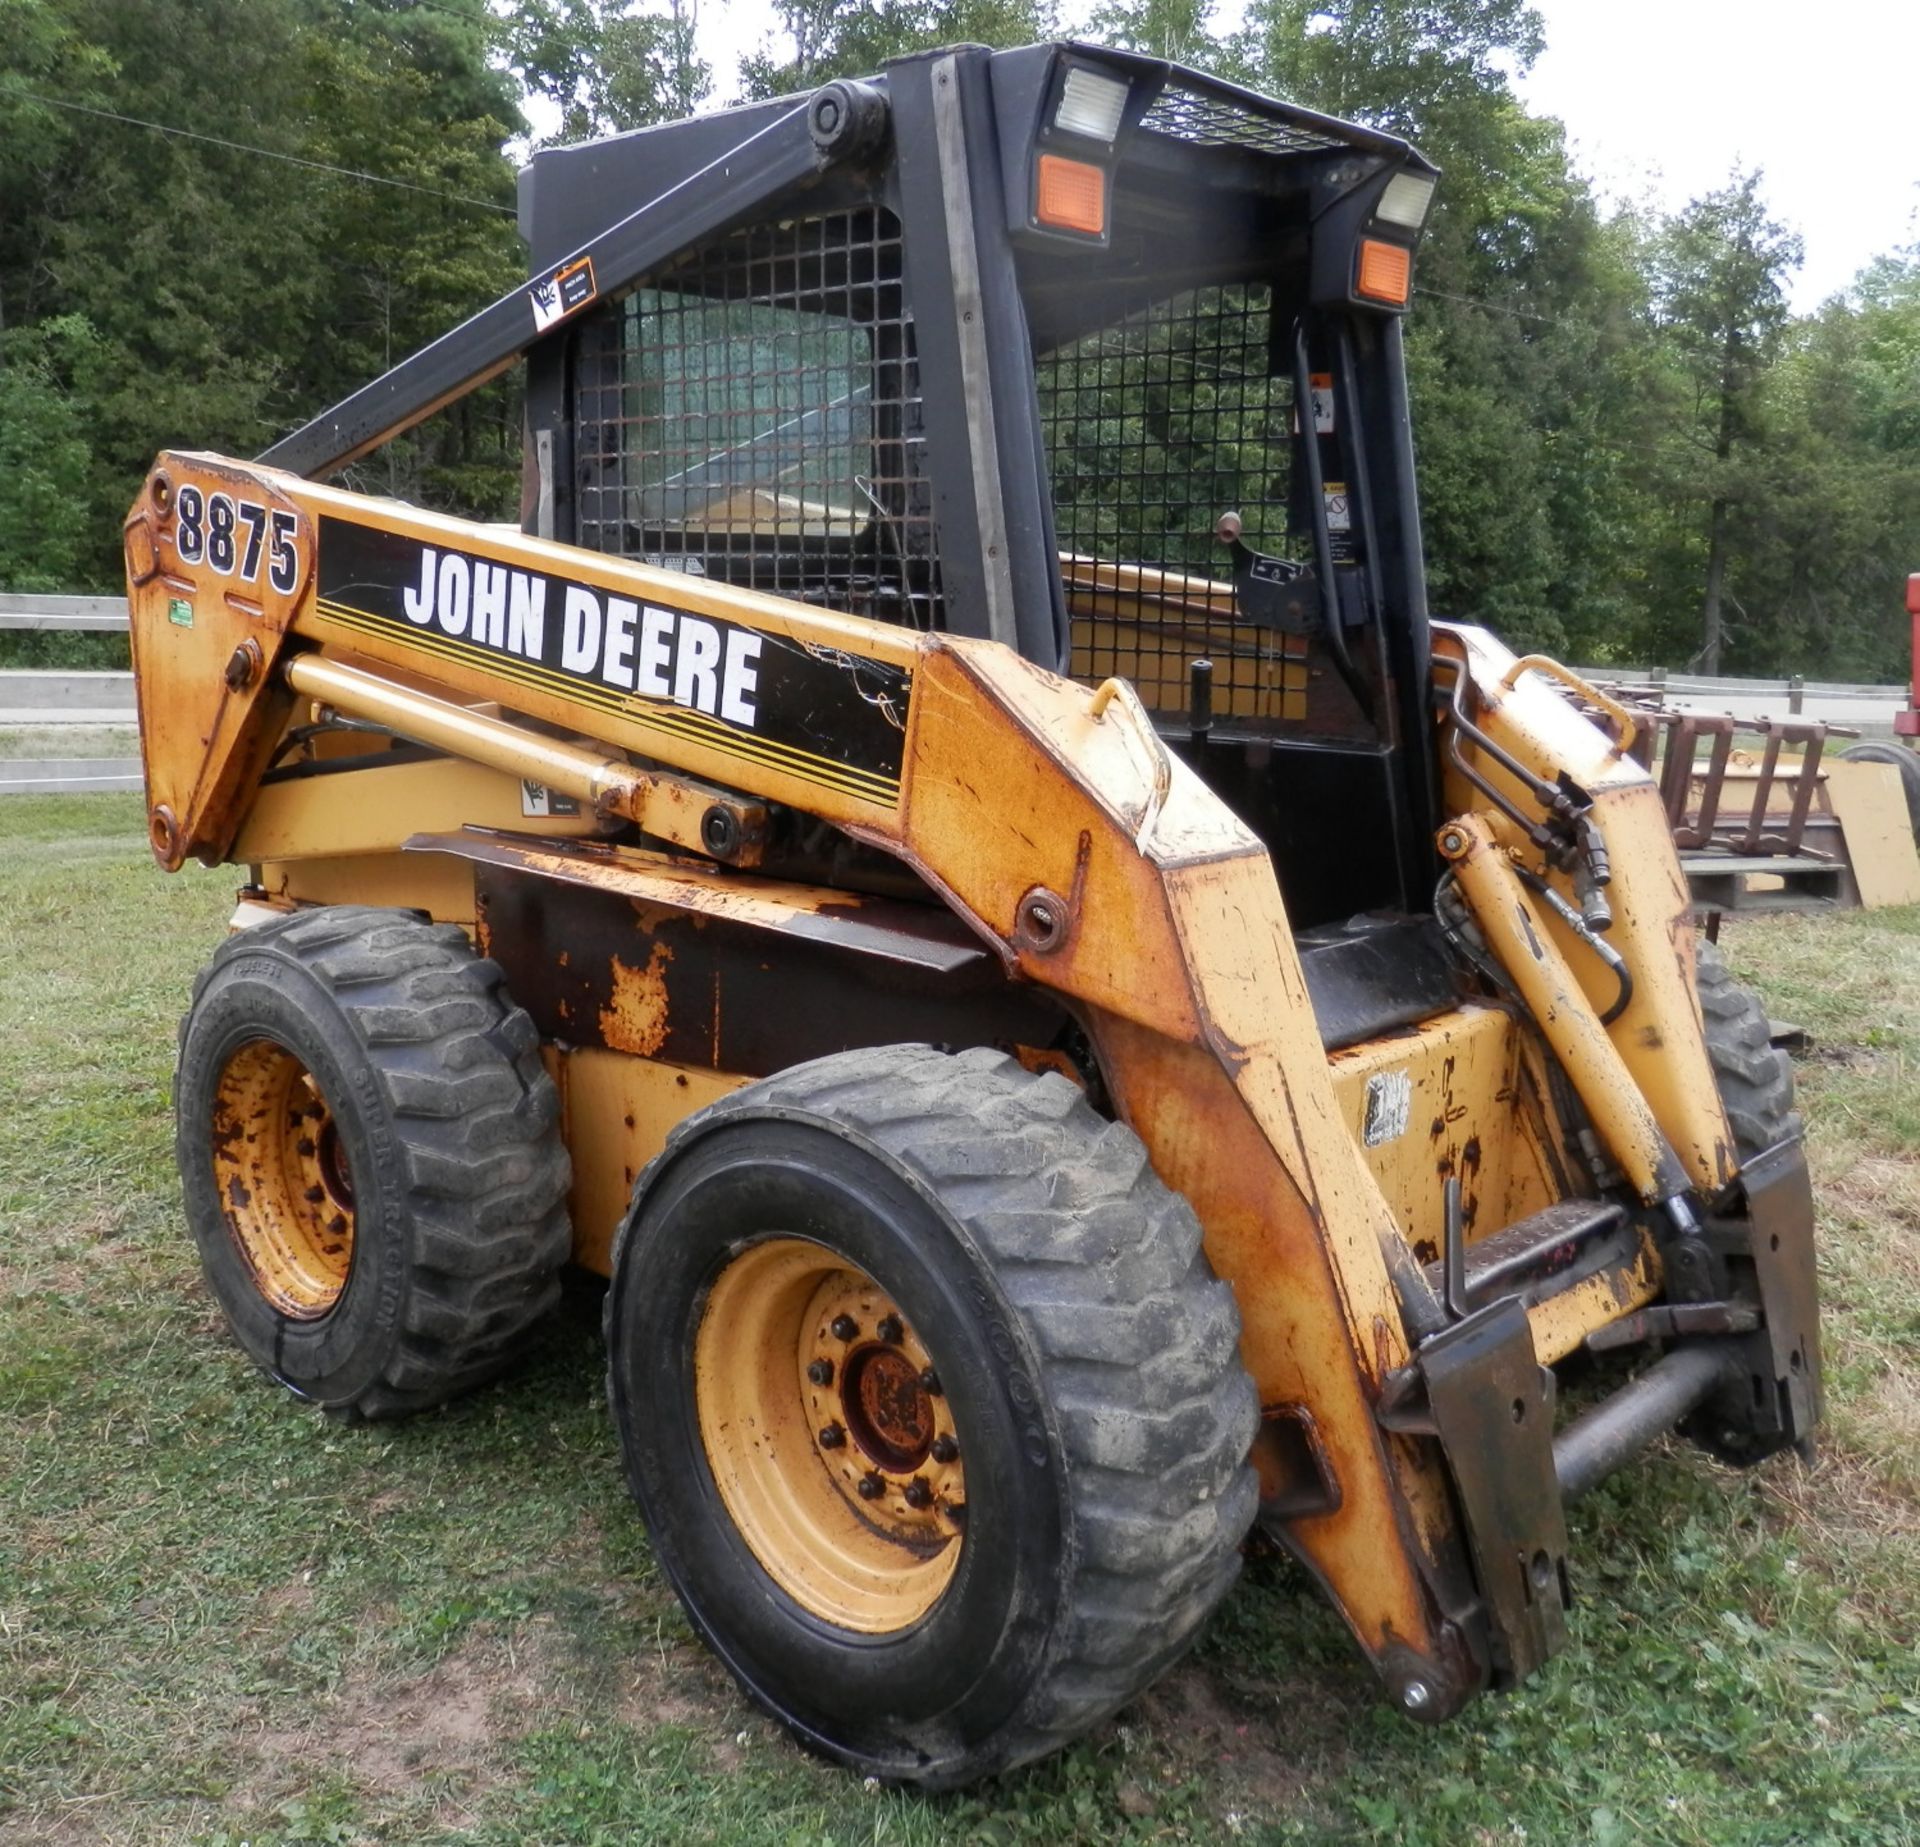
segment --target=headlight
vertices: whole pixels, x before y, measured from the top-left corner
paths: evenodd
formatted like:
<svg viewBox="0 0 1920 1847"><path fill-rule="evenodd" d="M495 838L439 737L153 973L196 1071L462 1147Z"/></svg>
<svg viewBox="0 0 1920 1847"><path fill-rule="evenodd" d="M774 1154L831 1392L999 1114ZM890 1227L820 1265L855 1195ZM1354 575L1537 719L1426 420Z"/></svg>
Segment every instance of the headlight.
<svg viewBox="0 0 1920 1847"><path fill-rule="evenodd" d="M1404 171L1395 174L1384 190L1376 213L1377 219L1417 232L1424 222L1436 185L1435 176Z"/></svg>
<svg viewBox="0 0 1920 1847"><path fill-rule="evenodd" d="M1068 65L1052 124L1055 130L1112 144L1118 132L1128 95L1128 85L1122 80L1099 74L1084 66Z"/></svg>

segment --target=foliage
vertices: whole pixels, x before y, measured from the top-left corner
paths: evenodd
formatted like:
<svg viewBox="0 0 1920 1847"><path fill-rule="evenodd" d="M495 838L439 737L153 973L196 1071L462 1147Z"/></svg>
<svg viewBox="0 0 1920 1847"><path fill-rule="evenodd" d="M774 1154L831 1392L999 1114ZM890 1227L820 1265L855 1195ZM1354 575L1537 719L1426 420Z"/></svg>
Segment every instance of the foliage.
<svg viewBox="0 0 1920 1847"><path fill-rule="evenodd" d="M700 0L665 0L665 11L642 0L519 0L506 16L507 58L531 95L543 97L560 112L556 142L570 142L684 117L710 97L713 71L698 55L696 36Z"/></svg>
<svg viewBox="0 0 1920 1847"><path fill-rule="evenodd" d="M1526 0L1254 0L1231 28L1211 0L777 0L778 30L741 60L743 93L768 97L957 40L1006 45L1069 30L1193 64L1410 137L1444 172L1418 265L1408 347L1433 608L1582 660L1680 664L1714 655L1727 671L1891 680L1906 670L1901 580L1920 563L1920 252L1890 253L1815 314L1791 318L1784 303L1797 245L1770 217L1760 177L1743 174L1664 221L1602 208L1555 121L1529 114L1513 85L1544 44L1541 16ZM710 104L716 87L696 41L701 0L215 0L164 10L129 0L0 0L0 582L79 589L113 582L120 513L156 449L177 442L249 454L455 324L524 273L510 207L523 101L562 140L644 126ZM459 402L349 471L353 484L498 518L518 502L520 405L510 378ZM1166 476L1246 513L1268 466L1257 431L1236 425L1197 445L1176 404L1120 403L1102 372L1100 416L1068 432L1070 511L1123 446L1143 437ZM91 107L400 183L384 186L76 112Z"/></svg>
<svg viewBox="0 0 1920 1847"><path fill-rule="evenodd" d="M401 10L370 0L207 0L188 8L153 8L117 0L0 0L0 320L11 330L87 327L85 357L61 334L25 371L57 379L85 460L63 486L66 525L81 538L65 589L115 580L120 516L156 450L171 443L250 455L498 294L523 269L512 228L512 172L501 150L521 125L514 85L488 62L489 25L478 0ZM518 410L499 390L463 403L361 471L366 483L490 515L510 505ZM0 532L0 556L11 560L19 542L11 518ZM322 164L401 183L381 186L317 169Z"/></svg>
<svg viewBox="0 0 1920 1847"><path fill-rule="evenodd" d="M769 44L741 60L742 84L747 97L766 97L789 93L836 78L870 73L890 58L951 44L1017 45L1050 36L1055 22L1051 0L855 0L775 0L782 30L792 48L786 56Z"/></svg>
<svg viewBox="0 0 1920 1847"><path fill-rule="evenodd" d="M56 316L0 338L0 582L22 591L61 592L81 585L89 560L85 527L71 517L74 506L83 499L92 459L84 409L77 399L77 385L98 357L99 338L84 316Z"/></svg>

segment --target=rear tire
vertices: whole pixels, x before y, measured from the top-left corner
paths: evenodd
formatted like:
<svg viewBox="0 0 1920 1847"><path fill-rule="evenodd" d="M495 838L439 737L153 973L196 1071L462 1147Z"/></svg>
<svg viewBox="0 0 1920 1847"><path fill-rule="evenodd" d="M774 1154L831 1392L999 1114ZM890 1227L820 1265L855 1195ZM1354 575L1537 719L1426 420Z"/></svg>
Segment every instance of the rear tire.
<svg viewBox="0 0 1920 1847"><path fill-rule="evenodd" d="M1102 1120L1065 1078L1032 1075L1001 1053L900 1046L827 1057L747 1087L685 1121L641 1179L615 1255L607 1312L611 1399L631 1483L660 1561L695 1625L751 1695L810 1746L865 1773L926 1788L954 1787L1062 1746L1131 1699L1187 1647L1236 1574L1257 1491L1246 1457L1259 1416L1230 1292L1210 1274L1193 1210L1159 1182L1131 1130Z"/></svg>
<svg viewBox="0 0 1920 1847"><path fill-rule="evenodd" d="M1771 1044L1771 1023L1759 995L1736 981L1717 947L1703 940L1697 944L1696 983L1703 1014L1707 1049L1741 1163L1801 1131L1801 1119L1794 1107L1795 1082L1790 1059Z"/></svg>
<svg viewBox="0 0 1920 1847"><path fill-rule="evenodd" d="M390 910L342 906L299 911L228 937L199 977L181 1032L175 1082L176 1150L188 1219L207 1281L249 1357L293 1392L349 1419L389 1417L431 1406L496 1374L558 1297L558 1271L570 1247L565 1201L570 1168L557 1131L558 1103L529 1018L507 998L498 966L475 955L462 930Z"/></svg>

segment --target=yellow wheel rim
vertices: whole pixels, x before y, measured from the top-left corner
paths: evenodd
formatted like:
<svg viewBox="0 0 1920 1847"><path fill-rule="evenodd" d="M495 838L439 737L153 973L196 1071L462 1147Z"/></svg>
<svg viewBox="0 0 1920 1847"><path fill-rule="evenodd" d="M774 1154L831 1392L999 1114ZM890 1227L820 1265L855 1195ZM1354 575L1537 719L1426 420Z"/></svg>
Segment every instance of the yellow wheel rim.
<svg viewBox="0 0 1920 1847"><path fill-rule="evenodd" d="M295 1055L272 1041L254 1040L235 1049L221 1071L212 1110L212 1158L219 1200L235 1241L248 1263L262 1296L278 1311L294 1319L316 1319L332 1309L346 1285L352 1258L355 1220L352 1181L333 1114L312 1075Z"/></svg>
<svg viewBox="0 0 1920 1847"><path fill-rule="evenodd" d="M695 1394L699 1429L709 1466L727 1511L757 1560L783 1591L815 1616L849 1630L877 1634L899 1631L932 1610L955 1573L963 1538L966 1497L961 1441L928 1351L891 1299L868 1275L825 1248L799 1238L778 1237L753 1245L729 1263L710 1290L695 1338Z"/></svg>

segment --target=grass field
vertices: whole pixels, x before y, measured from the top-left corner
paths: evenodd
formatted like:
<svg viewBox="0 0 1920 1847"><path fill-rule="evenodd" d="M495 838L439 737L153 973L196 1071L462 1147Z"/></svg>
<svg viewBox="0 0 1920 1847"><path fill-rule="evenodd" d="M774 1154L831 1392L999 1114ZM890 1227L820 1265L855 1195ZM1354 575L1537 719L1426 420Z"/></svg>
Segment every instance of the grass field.
<svg viewBox="0 0 1920 1847"><path fill-rule="evenodd" d="M1818 1042L1801 1072L1821 1199L1832 1429L1820 1462L1736 1475L1671 1445L1576 1509L1574 1647L1525 1690L1431 1733L1390 1714L1303 1576L1277 1557L1257 1558L1194 1657L1126 1715L1059 1759L960 1798L927 1800L866 1787L807 1760L746 1705L688 1632L625 1497L602 1395L602 1355L586 1317L557 1322L513 1378L456 1407L405 1425L345 1431L265 1384L239 1359L202 1289L178 1216L167 1108L174 1025L192 974L224 927L233 873L156 874L130 798L0 802L0 1840L270 1843L412 1842L1278 1840L1501 1842L1920 1842L1920 911L1742 923L1724 938L1736 966Z"/></svg>

